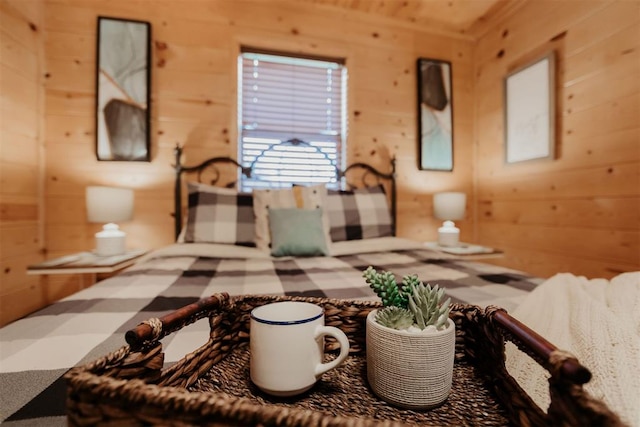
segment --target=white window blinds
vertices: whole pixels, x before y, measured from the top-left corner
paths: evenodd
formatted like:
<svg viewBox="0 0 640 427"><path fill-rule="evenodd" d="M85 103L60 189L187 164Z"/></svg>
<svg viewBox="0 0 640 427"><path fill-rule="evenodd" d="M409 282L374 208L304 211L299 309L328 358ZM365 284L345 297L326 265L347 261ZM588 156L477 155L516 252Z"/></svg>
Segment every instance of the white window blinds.
<svg viewBox="0 0 640 427"><path fill-rule="evenodd" d="M344 98L346 79L346 69L341 62L284 56L246 51L242 53L239 62L239 139L239 157L243 166L253 166L251 178L241 176L241 190L246 191L256 188L288 187L292 184L328 183L329 187L337 187L335 168L342 166L342 143L346 124Z"/></svg>

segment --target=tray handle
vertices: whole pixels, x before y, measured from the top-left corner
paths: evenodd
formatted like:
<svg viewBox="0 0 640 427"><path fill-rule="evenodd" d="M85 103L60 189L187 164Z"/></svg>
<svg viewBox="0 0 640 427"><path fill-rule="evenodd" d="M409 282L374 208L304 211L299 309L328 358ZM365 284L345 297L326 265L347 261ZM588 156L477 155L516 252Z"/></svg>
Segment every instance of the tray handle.
<svg viewBox="0 0 640 427"><path fill-rule="evenodd" d="M151 319L126 332L125 339L132 349L137 350L150 342L156 341L176 331L189 324L208 316L211 311L228 303L230 298L228 293L221 293L212 295L185 306L166 315L158 319Z"/></svg>
<svg viewBox="0 0 640 427"><path fill-rule="evenodd" d="M559 349L533 330L501 309L494 311L493 317L500 325L530 349L537 356L544 362L543 366L552 374L554 369L554 361L559 358L559 368L561 377L566 379L575 384L584 384L591 380L591 372L574 358L561 357Z"/></svg>

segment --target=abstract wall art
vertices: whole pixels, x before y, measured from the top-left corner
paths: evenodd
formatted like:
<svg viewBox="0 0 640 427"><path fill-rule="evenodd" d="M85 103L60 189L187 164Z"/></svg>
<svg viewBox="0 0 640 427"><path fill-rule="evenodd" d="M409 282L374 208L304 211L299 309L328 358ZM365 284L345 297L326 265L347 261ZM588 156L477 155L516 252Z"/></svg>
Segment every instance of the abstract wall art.
<svg viewBox="0 0 640 427"><path fill-rule="evenodd" d="M151 28L149 22L103 17L98 17L96 96L96 151L98 160L113 161L150 161L150 50Z"/></svg>
<svg viewBox="0 0 640 427"><path fill-rule="evenodd" d="M418 158L419 170L453 171L453 119L451 66L451 62L422 58L418 58L417 63L418 91L418 121L419 153Z"/></svg>

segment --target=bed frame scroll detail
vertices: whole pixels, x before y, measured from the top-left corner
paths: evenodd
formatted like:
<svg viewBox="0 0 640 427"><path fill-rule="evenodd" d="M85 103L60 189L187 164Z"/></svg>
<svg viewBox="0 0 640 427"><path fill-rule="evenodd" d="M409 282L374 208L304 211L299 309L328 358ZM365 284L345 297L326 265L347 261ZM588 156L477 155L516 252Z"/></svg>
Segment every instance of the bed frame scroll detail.
<svg viewBox="0 0 640 427"><path fill-rule="evenodd" d="M243 166L234 159L226 156L214 157L192 166L184 166L181 161L183 149L179 144L174 148L175 162L173 166L175 173L174 196L174 218L175 238L177 239L183 226L182 209L182 174L187 173L196 173L198 182L202 182L202 173L206 170L212 171L214 175L210 182L211 186L217 184L221 174L216 165L231 164L237 167L240 173L248 178L253 178L253 168L264 153L260 154L250 166ZM360 186L366 186L366 176L372 176L376 179L389 181L390 188L390 205L392 224L392 235L396 236L397 210L396 160L393 156L390 163L391 169L389 173L382 172L371 165L361 162L354 163L342 170L336 167L336 177L341 186L355 188L359 187L347 181L347 173L358 169L363 170ZM281 142L281 144L295 145L306 144L306 142L295 139ZM231 188L237 185L237 181L233 181L225 186Z"/></svg>

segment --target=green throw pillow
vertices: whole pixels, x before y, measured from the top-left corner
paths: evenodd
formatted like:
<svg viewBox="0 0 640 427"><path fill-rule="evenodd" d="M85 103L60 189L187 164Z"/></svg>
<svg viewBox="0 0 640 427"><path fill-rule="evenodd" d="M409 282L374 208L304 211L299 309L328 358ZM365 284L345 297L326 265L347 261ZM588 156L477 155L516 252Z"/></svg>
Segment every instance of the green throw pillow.
<svg viewBox="0 0 640 427"><path fill-rule="evenodd" d="M285 256L325 256L329 253L325 237L322 219L322 209L307 209L285 208L283 209L269 209L269 220L271 235L271 255L276 257Z"/></svg>

